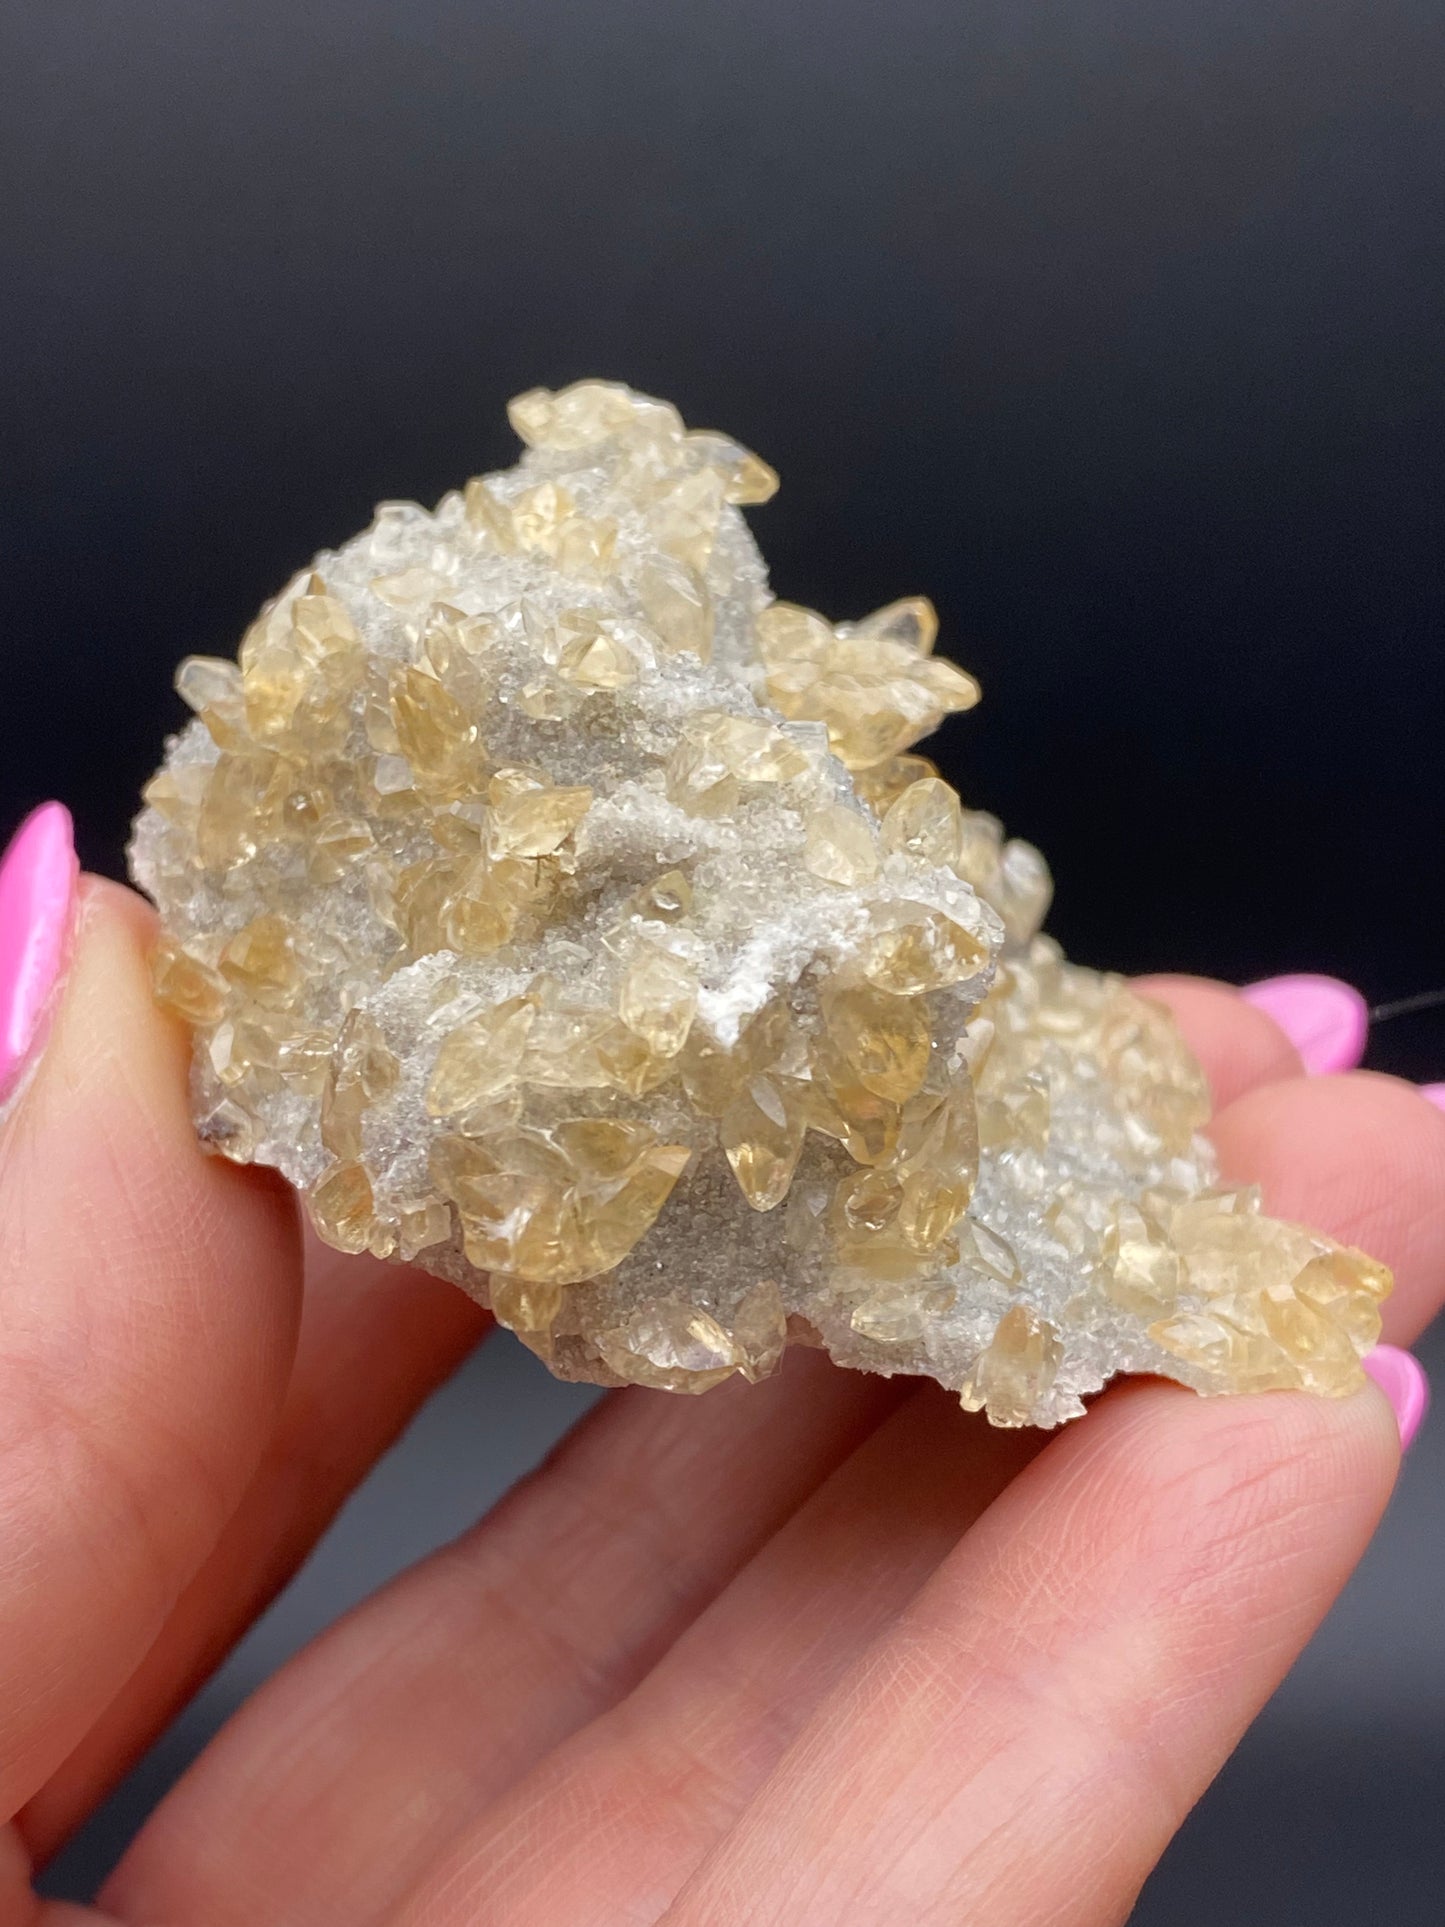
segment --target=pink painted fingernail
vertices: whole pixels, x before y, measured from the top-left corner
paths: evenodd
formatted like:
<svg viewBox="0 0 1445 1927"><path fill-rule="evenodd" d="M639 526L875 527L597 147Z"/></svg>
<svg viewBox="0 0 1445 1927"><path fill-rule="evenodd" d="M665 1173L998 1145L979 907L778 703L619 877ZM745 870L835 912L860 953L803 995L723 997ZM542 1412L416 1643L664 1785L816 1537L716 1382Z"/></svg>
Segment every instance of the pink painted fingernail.
<svg viewBox="0 0 1445 1927"><path fill-rule="evenodd" d="M1383 1343L1375 1347L1363 1360L1364 1369L1386 1395L1394 1411L1399 1429L1402 1450L1408 1450L1419 1430L1428 1410L1430 1399L1429 1381L1422 1366L1410 1352Z"/></svg>
<svg viewBox="0 0 1445 1927"><path fill-rule="evenodd" d="M53 993L66 957L78 872L70 812L57 801L40 806L23 822L0 861L0 1104L13 1093L27 1064L44 1039Z"/></svg>
<svg viewBox="0 0 1445 1927"><path fill-rule="evenodd" d="M1434 1083L1421 1087L1421 1094L1432 1104L1445 1112L1445 1083Z"/></svg>
<svg viewBox="0 0 1445 1927"><path fill-rule="evenodd" d="M1246 1000L1272 1018L1295 1046L1307 1072L1316 1075L1355 1068L1363 1057L1368 1031L1368 1007L1358 991L1338 979L1322 975L1294 974L1264 980L1244 987L1241 993Z"/></svg>

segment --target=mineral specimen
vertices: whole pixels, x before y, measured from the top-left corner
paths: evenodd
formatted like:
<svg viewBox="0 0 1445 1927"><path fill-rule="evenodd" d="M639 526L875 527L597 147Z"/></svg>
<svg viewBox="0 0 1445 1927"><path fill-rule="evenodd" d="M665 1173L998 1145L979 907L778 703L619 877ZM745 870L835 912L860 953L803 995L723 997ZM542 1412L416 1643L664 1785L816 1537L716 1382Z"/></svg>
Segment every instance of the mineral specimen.
<svg viewBox="0 0 1445 1927"><path fill-rule="evenodd" d="M302 571L258 617L233 661L190 658L176 681L195 717L146 791L132 871L163 912L156 994L195 1029L195 1117L212 1150L284 1170L330 1245L414 1262L464 1286L563 1376L688 1391L772 1373L789 1341L820 1345L850 1368L934 1376L999 1425L1057 1424L1115 1372L1162 1372L1205 1393L1290 1386L1346 1394L1377 1331L1389 1274L1361 1254L1261 1214L1255 1193L1217 1185L1203 1079L1167 1016L1116 978L1068 964L1039 929L1051 891L1041 856L960 799L911 745L980 693L966 673L931 653L937 620L921 597L844 625L775 598L740 510L773 494L774 472L724 435L687 430L672 406L595 380L510 404L524 459L425 508L388 502L365 533Z"/></svg>

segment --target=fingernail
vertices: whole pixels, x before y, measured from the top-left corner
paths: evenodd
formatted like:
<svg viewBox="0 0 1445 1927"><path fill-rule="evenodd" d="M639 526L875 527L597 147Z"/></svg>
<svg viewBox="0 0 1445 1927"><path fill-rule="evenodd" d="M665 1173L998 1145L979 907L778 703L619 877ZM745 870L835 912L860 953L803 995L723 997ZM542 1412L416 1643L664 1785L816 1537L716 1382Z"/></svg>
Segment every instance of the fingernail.
<svg viewBox="0 0 1445 1927"><path fill-rule="evenodd" d="M43 804L22 823L0 861L0 1104L12 1094L29 1062L44 1040L52 994L65 960L78 872L71 815L61 803Z"/></svg>
<svg viewBox="0 0 1445 1927"><path fill-rule="evenodd" d="M1434 1083L1421 1087L1421 1094L1432 1104L1445 1112L1445 1083Z"/></svg>
<svg viewBox="0 0 1445 1927"><path fill-rule="evenodd" d="M1429 1383L1423 1367L1410 1352L1383 1343L1375 1347L1363 1360L1364 1369L1386 1395L1396 1416L1403 1451L1409 1449L1427 1413L1430 1401Z"/></svg>
<svg viewBox="0 0 1445 1927"><path fill-rule="evenodd" d="M1359 992L1340 980L1321 975L1295 974L1267 979L1242 988L1242 997L1274 1020L1296 1048L1307 1072L1316 1075L1355 1068L1363 1057L1368 1031L1368 1007Z"/></svg>

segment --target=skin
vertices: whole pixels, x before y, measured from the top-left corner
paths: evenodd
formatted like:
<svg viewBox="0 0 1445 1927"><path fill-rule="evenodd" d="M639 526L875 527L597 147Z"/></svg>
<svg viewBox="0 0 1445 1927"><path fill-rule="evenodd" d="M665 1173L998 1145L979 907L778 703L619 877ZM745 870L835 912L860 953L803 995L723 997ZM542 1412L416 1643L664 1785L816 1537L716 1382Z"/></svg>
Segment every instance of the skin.
<svg viewBox="0 0 1445 1927"><path fill-rule="evenodd" d="M0 1816L0 1920L20 1926L555 1927L952 1923L1084 1927L1120 1922L1168 1840L1309 1637L1369 1541L1398 1468L1394 1418L1374 1388L1340 1404L1291 1395L1209 1401L1153 1381L1119 1385L1058 1436L995 1433L940 1392L845 1374L806 1354L763 1388L727 1386L698 1402L634 1390L611 1397L494 1513L327 1631L246 1705L152 1816L92 1911L34 1898L31 1878L288 1578L352 1487L489 1323L447 1285L306 1247L282 1185L201 1156L186 1113L186 1039L151 1005L145 963L151 915L129 892L88 879L70 976L38 1074L0 1127ZM1212 1079L1225 1172L1262 1181L1267 1207L1362 1245L1397 1269L1385 1336L1408 1345L1445 1293L1445 1116L1405 1084L1366 1074L1306 1080L1282 1033L1224 986L1170 977L1143 986L1171 1005Z"/></svg>

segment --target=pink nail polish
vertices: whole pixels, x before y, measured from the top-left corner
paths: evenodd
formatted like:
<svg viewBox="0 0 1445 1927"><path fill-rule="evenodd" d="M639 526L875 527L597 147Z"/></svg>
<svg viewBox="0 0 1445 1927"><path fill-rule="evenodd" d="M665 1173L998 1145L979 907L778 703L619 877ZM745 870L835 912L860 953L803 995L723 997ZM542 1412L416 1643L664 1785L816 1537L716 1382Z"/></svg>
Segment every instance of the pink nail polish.
<svg viewBox="0 0 1445 1927"><path fill-rule="evenodd" d="M1265 980L1244 987L1240 995L1275 1021L1297 1049L1306 1070L1310 1075L1344 1071L1357 1067L1363 1057L1368 1031L1368 1007L1359 992L1340 980L1321 975L1295 974Z"/></svg>
<svg viewBox="0 0 1445 1927"><path fill-rule="evenodd" d="M1421 1094L1438 1109L1445 1111L1445 1083L1435 1083L1421 1087Z"/></svg>
<svg viewBox="0 0 1445 1927"><path fill-rule="evenodd" d="M1402 1450L1408 1450L1425 1418L1430 1402L1429 1383L1423 1368L1411 1353L1387 1344L1377 1345L1364 1359L1364 1369L1386 1395L1395 1413L1400 1433Z"/></svg>
<svg viewBox="0 0 1445 1927"><path fill-rule="evenodd" d="M66 958L78 872L71 815L61 803L43 804L22 823L0 862L0 1103L12 1094L27 1064L43 1040L53 992Z"/></svg>

